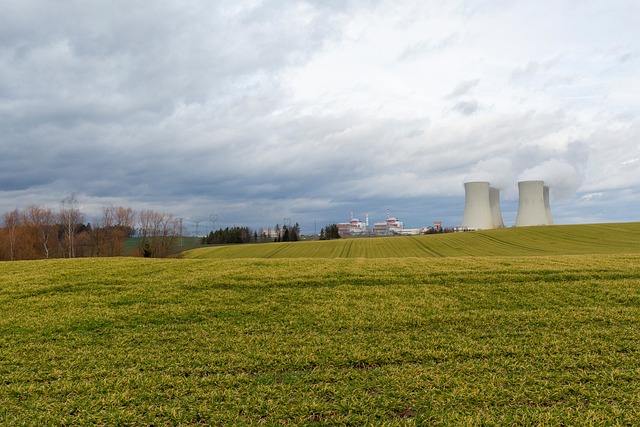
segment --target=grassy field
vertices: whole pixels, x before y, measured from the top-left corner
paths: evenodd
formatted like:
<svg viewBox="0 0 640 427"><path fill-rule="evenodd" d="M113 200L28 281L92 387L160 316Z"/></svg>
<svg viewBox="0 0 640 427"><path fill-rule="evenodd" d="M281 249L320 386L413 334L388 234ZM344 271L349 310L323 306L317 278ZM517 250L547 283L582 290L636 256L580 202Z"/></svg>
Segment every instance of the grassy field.
<svg viewBox="0 0 640 427"><path fill-rule="evenodd" d="M87 259L0 263L0 425L575 425L640 425L640 255L635 247L623 255L612 245L610 254L513 257L375 258L341 259Z"/></svg>
<svg viewBox="0 0 640 427"><path fill-rule="evenodd" d="M517 256L574 254L640 253L640 223L624 223L622 224L602 224L512 228L462 233L398 237L343 239L328 241L320 241L205 247L185 252L184 256L190 258L357 258L424 257L473 256Z"/></svg>

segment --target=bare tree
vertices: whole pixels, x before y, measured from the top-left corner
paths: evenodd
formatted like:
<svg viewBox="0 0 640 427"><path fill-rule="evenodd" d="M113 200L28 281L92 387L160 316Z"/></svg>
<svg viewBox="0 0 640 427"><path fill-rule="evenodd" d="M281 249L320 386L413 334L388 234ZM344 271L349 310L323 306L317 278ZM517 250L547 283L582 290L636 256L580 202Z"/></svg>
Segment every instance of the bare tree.
<svg viewBox="0 0 640 427"><path fill-rule="evenodd" d="M142 255L146 257L166 257L171 253L176 244L179 233L179 221L174 218L172 214L161 213L151 210L142 210L139 215L140 229L140 245L139 249Z"/></svg>
<svg viewBox="0 0 640 427"><path fill-rule="evenodd" d="M113 228L114 233L113 234L111 250L111 256L124 255L124 245L127 238L133 234L135 225L135 212L133 209L120 206L112 208Z"/></svg>
<svg viewBox="0 0 640 427"><path fill-rule="evenodd" d="M16 239L17 229L21 223L20 218L20 214L17 208L12 211L8 212L3 215L4 223L8 233L10 246L10 259L11 261L15 260L16 244Z"/></svg>
<svg viewBox="0 0 640 427"><path fill-rule="evenodd" d="M145 209L140 211L139 216L140 233L139 250L142 255L146 257L152 257L152 251L151 244L154 233L155 232L153 228L155 221L155 217L160 214L152 210L147 210Z"/></svg>
<svg viewBox="0 0 640 427"><path fill-rule="evenodd" d="M162 220L159 229L160 232L157 244L158 256L164 257L169 256L174 249L178 242L182 231L181 228L180 219L174 218L172 214L162 214Z"/></svg>
<svg viewBox="0 0 640 427"><path fill-rule="evenodd" d="M41 208L32 204L23 212L22 221L26 229L33 235L43 248L43 253L45 258L49 258L50 252L49 242L54 234L55 228L55 216L50 208Z"/></svg>
<svg viewBox="0 0 640 427"><path fill-rule="evenodd" d="M124 255L125 243L126 239L133 234L135 223L135 211L130 208L126 208L119 206L107 206L102 209L102 216L99 220L95 221L89 232L92 243L92 254L96 256L120 256Z"/></svg>
<svg viewBox="0 0 640 427"><path fill-rule="evenodd" d="M110 206L103 209L103 223L107 233L106 244L107 256L119 256L124 254L124 244L128 236L133 233L135 222L135 212L130 208Z"/></svg>
<svg viewBox="0 0 640 427"><path fill-rule="evenodd" d="M108 255L105 252L105 248L107 244L109 231L103 214L103 217L93 223L88 231L90 237L91 251L91 256L95 256L99 257ZM103 211L107 208L103 208Z"/></svg>
<svg viewBox="0 0 640 427"><path fill-rule="evenodd" d="M75 249L74 240L77 226L83 221L83 216L79 208L79 204L75 193L72 194L64 198L61 202L59 217L64 230L64 240L69 258L75 257Z"/></svg>

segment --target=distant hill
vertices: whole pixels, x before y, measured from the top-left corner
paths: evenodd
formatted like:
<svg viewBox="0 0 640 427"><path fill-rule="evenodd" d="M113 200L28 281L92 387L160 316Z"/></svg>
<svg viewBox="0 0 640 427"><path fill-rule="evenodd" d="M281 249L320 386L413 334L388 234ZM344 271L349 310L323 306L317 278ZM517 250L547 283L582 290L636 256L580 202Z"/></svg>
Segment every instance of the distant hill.
<svg viewBox="0 0 640 427"><path fill-rule="evenodd" d="M640 223L635 223L620 223L577 225L564 225L510 228L470 232L432 235L345 239L322 241L232 245L200 248L184 252L182 256L186 258L381 258L408 257L508 256L634 253L640 253Z"/></svg>

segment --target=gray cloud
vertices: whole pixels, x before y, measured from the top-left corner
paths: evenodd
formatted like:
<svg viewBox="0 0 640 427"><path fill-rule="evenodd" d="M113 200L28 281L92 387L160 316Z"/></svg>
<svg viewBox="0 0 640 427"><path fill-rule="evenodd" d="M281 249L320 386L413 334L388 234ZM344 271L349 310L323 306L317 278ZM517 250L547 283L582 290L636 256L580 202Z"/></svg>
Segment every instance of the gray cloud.
<svg viewBox="0 0 640 427"><path fill-rule="evenodd" d="M464 81L458 84L453 90L453 91L446 96L445 99L453 99L469 94L472 90L474 88L480 83L480 79L471 79L473 80Z"/></svg>
<svg viewBox="0 0 640 427"><path fill-rule="evenodd" d="M533 75L539 71L542 65L534 61L532 61L524 66L519 67L515 69L511 72L511 80L519 80Z"/></svg>
<svg viewBox="0 0 640 427"><path fill-rule="evenodd" d="M452 109L466 116L472 115L478 110L479 106L478 101L474 99L463 101L457 102Z"/></svg>
<svg viewBox="0 0 640 427"><path fill-rule="evenodd" d="M518 174L548 166L554 171L570 167L577 177L555 216L569 223L586 217L607 219L608 194L623 194L627 205L637 196L640 120L633 89L638 65L627 42L612 35L602 40L604 56L564 38L557 47L516 38L509 40L486 29L488 24L503 25L523 13L517 7L449 8L429 7L422 2L408 1L404 9L391 2L236 2L142 3L118 1L68 4L65 8L47 1L29 0L7 4L0 16L0 212L34 203L55 205L74 190L90 216L106 203L157 209L204 222L213 211L220 216L220 225L244 224L260 228L290 216L306 229L345 219L350 209L378 220L390 209L411 227L442 220L453 226L462 217L464 177L501 171L509 208ZM526 31L545 22L522 23ZM586 202L582 195L604 193ZM610 72L613 57L622 65ZM575 214L578 207L592 211ZM585 93L598 96L577 99Z"/></svg>
<svg viewBox="0 0 640 427"><path fill-rule="evenodd" d="M627 52L621 55L617 58L618 62L623 63L630 61L634 56L631 52Z"/></svg>

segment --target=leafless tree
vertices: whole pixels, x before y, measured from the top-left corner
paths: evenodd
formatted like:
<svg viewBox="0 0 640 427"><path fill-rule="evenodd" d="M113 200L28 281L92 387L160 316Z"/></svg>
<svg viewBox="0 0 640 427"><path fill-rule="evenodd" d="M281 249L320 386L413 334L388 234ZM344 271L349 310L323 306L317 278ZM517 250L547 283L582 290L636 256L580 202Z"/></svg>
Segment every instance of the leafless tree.
<svg viewBox="0 0 640 427"><path fill-rule="evenodd" d="M17 208L12 211L8 212L3 215L4 223L8 233L10 246L10 259L11 261L15 260L16 243L16 239L17 229L21 223L20 218L20 214Z"/></svg>
<svg viewBox="0 0 640 427"><path fill-rule="evenodd" d="M114 226L122 231L126 234L125 237L132 233L135 225L135 211L130 208L126 208L120 206L113 208L113 212Z"/></svg>
<svg viewBox="0 0 640 427"><path fill-rule="evenodd" d="M140 251L144 256L155 257L166 257L171 253L177 242L179 233L179 221L170 214L162 213L151 210L142 210L139 215L140 229Z"/></svg>
<svg viewBox="0 0 640 427"><path fill-rule="evenodd" d="M120 256L124 255L125 242L128 237L133 234L135 223L135 210L119 206L107 206L102 209L102 216L99 220L95 221L89 232L91 237L92 245L92 254L95 256Z"/></svg>
<svg viewBox="0 0 640 427"><path fill-rule="evenodd" d="M110 206L103 209L103 215L105 226L108 230L107 249L109 256L119 256L124 254L124 244L126 239L133 231L135 223L135 212L130 208Z"/></svg>
<svg viewBox="0 0 640 427"><path fill-rule="evenodd" d="M105 249L107 245L109 231L105 223L104 214L103 217L93 223L88 231L90 237L91 251L91 256L107 256ZM103 208L103 210L107 208Z"/></svg>
<svg viewBox="0 0 640 427"><path fill-rule="evenodd" d="M41 208L32 204L22 213L22 221L26 229L33 235L43 248L43 253L45 258L49 258L50 252L49 244L56 227L55 220L55 216L51 208Z"/></svg>
<svg viewBox="0 0 640 427"><path fill-rule="evenodd" d="M77 226L83 221L83 216L79 208L79 204L75 193L73 193L62 200L59 214L60 220L64 230L64 242L67 248L68 257L71 258L75 257L75 249L74 240Z"/></svg>

